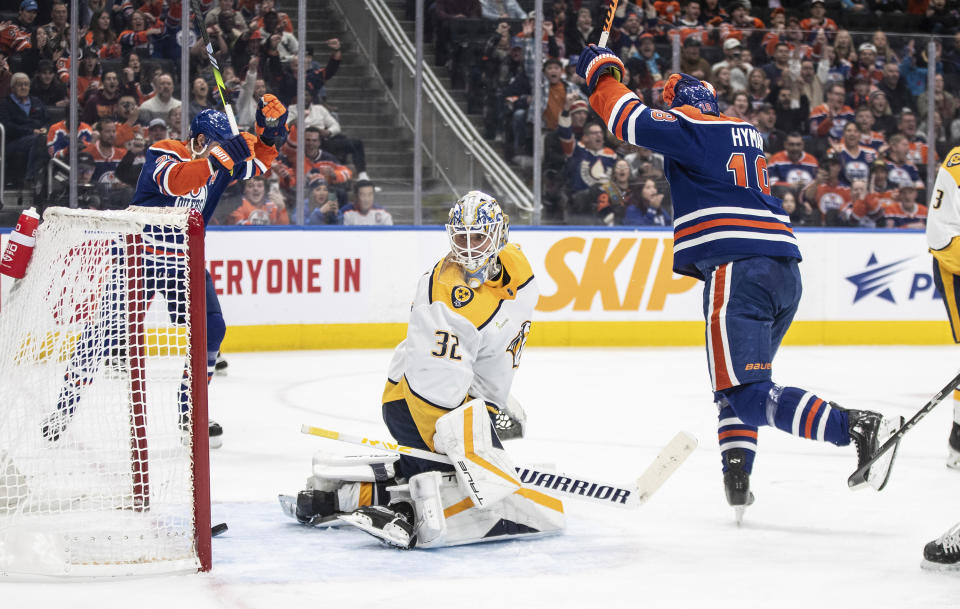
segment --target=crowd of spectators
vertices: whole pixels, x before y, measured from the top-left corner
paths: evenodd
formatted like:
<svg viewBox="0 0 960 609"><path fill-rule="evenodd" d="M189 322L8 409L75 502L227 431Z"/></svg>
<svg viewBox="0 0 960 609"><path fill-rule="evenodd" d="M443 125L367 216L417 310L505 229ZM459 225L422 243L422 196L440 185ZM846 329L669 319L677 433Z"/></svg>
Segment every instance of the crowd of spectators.
<svg viewBox="0 0 960 609"><path fill-rule="evenodd" d="M804 2L724 0L620 0L608 44L626 63L625 81L651 108L663 108L662 85L674 67L714 84L723 114L752 123L761 132L767 152L767 182L798 225L912 227L924 224L927 155L940 160L960 138L960 3L956 0L840 0ZM146 148L159 139L189 137L180 126L205 108L220 108L219 96L199 33L188 26L190 71L180 75L181 6L179 0L85 0L80 7L77 94L68 92L70 62L67 0L0 0L0 95L0 122L5 128L7 187L42 204L67 204L65 161L70 155L66 113L72 99L77 103L81 206L120 208L129 202ZM449 71L455 88L467 89L468 111L483 115L484 134L520 172L532 170L532 124L539 119L543 129L543 202L547 221L628 225L670 225L672 207L659 153L613 140L587 102L584 84L573 70L582 47L598 39L607 0L553 0L546 2L542 41L534 40L535 18L530 0L430 0L426 32L434 46L436 63ZM295 103L298 42L290 16L276 9L276 0L201 0L203 17L241 129L252 129L257 99L271 92L289 107L290 135L264 179L229 187L213 221L225 224L285 224L294 219L298 128L303 130L307 224L391 224L391 214L374 203L378 189L367 174L365 142L342 129L325 84L338 73L343 51L337 38L324 41L325 64L307 47L306 86L309 102L302 113ZM928 117L927 74L935 69L934 113ZM540 87L544 106L540 118L532 111L533 87ZM183 77L189 85L188 100L178 99ZM927 40L936 40L936 58L927 57ZM933 121L935 141L926 142L928 122ZM545 62L536 66L536 44L540 43Z"/></svg>
<svg viewBox="0 0 960 609"><path fill-rule="evenodd" d="M189 121L205 108L223 109L212 71L195 19L183 29L180 0L84 0L79 7L79 57L70 57L69 0L0 0L0 106L0 123L4 127L6 194L18 197L20 205L67 205L69 195L67 162L71 156L67 109L72 102L78 106L78 206L103 209L126 208L136 186L147 147L160 140L189 138L181 129L182 117ZM235 108L239 129L253 130L257 101L266 93L274 93L289 109L290 137L280 147L281 154L263 177L228 187L212 221L223 224L288 224L294 216L296 184L296 130L304 128L307 222L319 224L391 224L391 215L373 202L377 188L367 175L364 142L343 132L335 114L328 109L326 82L338 72L343 52L339 39L325 40L327 63L316 62L312 48L306 47L306 88L309 104L302 114L296 107L298 41L289 15L276 9L275 0L201 0L202 18L226 84L227 101ZM190 73L180 75L182 29L189 40ZM77 61L78 84L75 96L68 91L70 63ZM189 83L189 99L178 100L182 77Z"/></svg>
<svg viewBox="0 0 960 609"><path fill-rule="evenodd" d="M960 82L960 3L955 0L841 0L804 2L723 0L621 0L615 14L608 45L626 64L625 82L650 107L664 109L661 90L677 59L679 70L710 82L716 88L722 114L752 123L763 135L768 163L768 183L772 193L784 199L795 224L819 226L916 227L925 224L924 188L928 153L940 160L960 138L957 93ZM445 66L467 91L469 111L483 115L485 138L500 143L503 155L520 171L531 167L533 120L541 120L544 135L543 202L548 221L618 224L671 224L670 204L661 155L614 140L586 102L585 84L573 71L583 45L597 41L608 2L585 0L545 1L542 66L535 66L534 15L515 0L435 0L429 13L438 66ZM927 74L931 64L935 68L934 116L935 140L927 143ZM543 116L533 117L533 86L542 89ZM936 41L936 57L929 61L926 42Z"/></svg>

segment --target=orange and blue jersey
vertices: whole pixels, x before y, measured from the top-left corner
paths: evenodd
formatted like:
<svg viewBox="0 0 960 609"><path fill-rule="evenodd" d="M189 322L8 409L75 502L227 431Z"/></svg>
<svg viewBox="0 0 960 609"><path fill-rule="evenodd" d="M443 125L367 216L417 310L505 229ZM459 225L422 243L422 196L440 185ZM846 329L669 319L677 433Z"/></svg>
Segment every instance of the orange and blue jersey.
<svg viewBox="0 0 960 609"><path fill-rule="evenodd" d="M47 152L50 157L64 159L68 157L70 140L69 133L69 127L65 119L56 123L49 128L47 134ZM79 146L84 148L93 141L92 130L90 125L81 121L78 126L78 131L77 138Z"/></svg>
<svg viewBox="0 0 960 609"><path fill-rule="evenodd" d="M870 167L877 158L877 153L874 149L860 145L855 155L843 146L834 149L834 153L839 161L841 166L841 172L839 176L840 183L846 186L850 186L854 180L868 180L870 175Z"/></svg>
<svg viewBox="0 0 960 609"><path fill-rule="evenodd" d="M674 272L703 279L697 264L733 260L755 256L766 256L800 260L801 256L794 237L788 214L783 210L780 200L770 195L762 136L752 125L739 119L704 114L692 106L682 106L665 111L646 107L634 93L609 75L601 77L590 101L592 106L606 122L612 133L621 140L659 152L665 156L664 172L671 186L674 216Z"/></svg>
<svg viewBox="0 0 960 609"><path fill-rule="evenodd" d="M773 154L769 160L768 173L770 185L784 185L804 187L815 179L819 165L818 161L812 154L804 152L798 161L793 161L785 150Z"/></svg>
<svg viewBox="0 0 960 609"><path fill-rule="evenodd" d="M887 160L888 177L888 181L899 187L912 185L919 189L924 189L924 184L915 165L908 160L902 164Z"/></svg>
<svg viewBox="0 0 960 609"><path fill-rule="evenodd" d="M895 228L923 228L926 224L928 210L925 205L917 203L912 211L906 211L900 202L895 202L883 207L883 215L886 221Z"/></svg>
<svg viewBox="0 0 960 609"><path fill-rule="evenodd" d="M824 103L813 108L810 113L808 120L809 124L809 131L811 135L822 137L828 136L836 140L842 139L843 130L847 122L854 122L855 116L853 110L848 106L843 106L836 114L832 114L828 105Z"/></svg>
<svg viewBox="0 0 960 609"><path fill-rule="evenodd" d="M137 205L161 207L192 207L201 213L207 225L225 189L235 180L244 180L265 173L277 154L275 149L259 142L254 146L253 157L235 169L236 177L218 169L206 158L193 159L187 143L177 140L160 140L146 150L144 163L132 204Z"/></svg>

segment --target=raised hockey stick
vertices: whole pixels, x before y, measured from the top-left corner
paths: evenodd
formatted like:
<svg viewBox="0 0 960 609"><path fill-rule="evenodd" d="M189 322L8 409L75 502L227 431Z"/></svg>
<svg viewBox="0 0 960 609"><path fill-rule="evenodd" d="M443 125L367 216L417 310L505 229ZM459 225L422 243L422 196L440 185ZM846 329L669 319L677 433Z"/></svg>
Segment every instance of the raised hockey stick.
<svg viewBox="0 0 960 609"><path fill-rule="evenodd" d="M608 8L604 23L604 26L599 38L598 46L605 47L609 36L615 14L618 4L618 0L611 0L610 4Z"/></svg>
<svg viewBox="0 0 960 609"><path fill-rule="evenodd" d="M238 135L239 131L232 108L226 99L225 92L226 88L216 59L213 50L204 21L200 0L191 0L191 7L197 27L201 34L212 69L220 97L230 124L233 135Z"/></svg>
<svg viewBox="0 0 960 609"><path fill-rule="evenodd" d="M935 395L896 432L889 438L865 464L857 469L848 479L848 486L853 487L861 485L866 479L866 475L870 467L878 461L887 452L897 446L903 435L913 427L942 401L951 392L960 386L960 372L954 378Z"/></svg>
<svg viewBox="0 0 960 609"><path fill-rule="evenodd" d="M681 431L662 449L653 462L635 482L624 484L616 484L585 477L553 472L542 472L532 467L521 466L516 468L521 481L527 487L574 500L589 501L619 508L635 509L647 501L674 472L698 445L696 438L687 432ZM303 424L301 428L301 433L388 451L392 453L445 464L452 464L450 458L444 455L392 442L351 435Z"/></svg>

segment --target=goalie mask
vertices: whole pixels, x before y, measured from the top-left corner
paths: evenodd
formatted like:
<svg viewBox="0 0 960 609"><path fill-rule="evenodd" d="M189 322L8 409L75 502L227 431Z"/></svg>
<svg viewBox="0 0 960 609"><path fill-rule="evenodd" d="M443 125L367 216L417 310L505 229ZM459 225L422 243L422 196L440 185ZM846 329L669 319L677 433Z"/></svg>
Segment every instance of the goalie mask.
<svg viewBox="0 0 960 609"><path fill-rule="evenodd" d="M696 79L692 76L682 73L673 73L665 83L662 95L663 100L672 108L688 105L698 109L704 114L719 115L719 109L715 89L710 83Z"/></svg>
<svg viewBox="0 0 960 609"><path fill-rule="evenodd" d="M465 281L472 288L478 288L481 284L497 275L501 271L496 257L508 241L509 220L493 197L483 192L474 190L461 197L451 209L446 227L453 260L463 269Z"/></svg>

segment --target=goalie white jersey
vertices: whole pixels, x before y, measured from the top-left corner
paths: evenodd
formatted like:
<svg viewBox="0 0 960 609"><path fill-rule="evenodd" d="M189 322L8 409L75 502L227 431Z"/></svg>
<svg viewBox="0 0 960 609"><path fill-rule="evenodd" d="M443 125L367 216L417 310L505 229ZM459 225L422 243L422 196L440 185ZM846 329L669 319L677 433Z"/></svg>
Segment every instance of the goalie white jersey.
<svg viewBox="0 0 960 609"><path fill-rule="evenodd" d="M498 279L487 281L474 290L468 287L459 266L445 258L420 280L411 310L406 339L397 346L387 374L393 385L406 385L416 397L430 405L444 409L453 409L470 399L479 398L499 408L506 406L510 389L531 325L531 318L539 293L529 262L515 244L509 244L498 254L502 272Z"/></svg>
<svg viewBox="0 0 960 609"><path fill-rule="evenodd" d="M938 172L934 188L929 203L926 233L928 245L932 253L943 266L952 273L960 275L960 240L956 239L960 234L960 147L955 147L950 151Z"/></svg>

